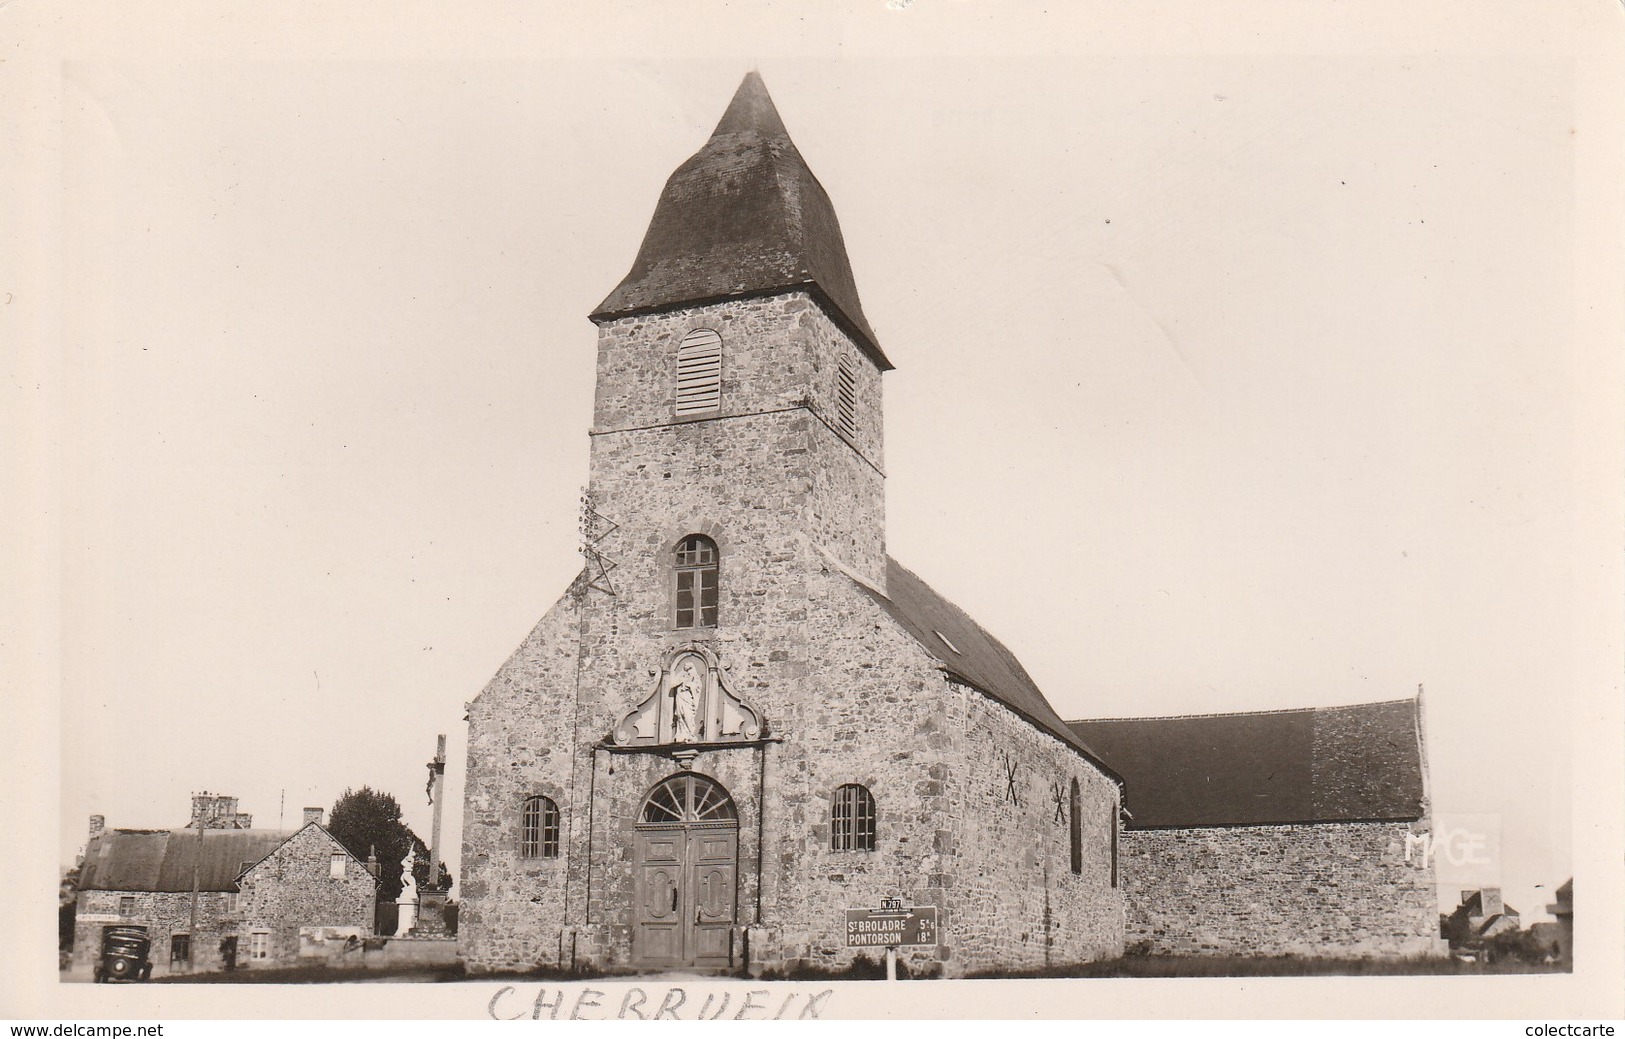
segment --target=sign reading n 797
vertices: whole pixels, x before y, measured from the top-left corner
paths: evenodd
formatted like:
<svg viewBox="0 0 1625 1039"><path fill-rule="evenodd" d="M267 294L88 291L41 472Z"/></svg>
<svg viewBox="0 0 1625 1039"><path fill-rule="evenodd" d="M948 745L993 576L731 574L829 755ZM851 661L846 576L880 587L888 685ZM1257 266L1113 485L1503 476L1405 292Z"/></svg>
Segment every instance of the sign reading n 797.
<svg viewBox="0 0 1625 1039"><path fill-rule="evenodd" d="M889 906L882 909L846 909L846 946L851 947L878 947L916 945L935 945L938 941L938 908L934 906L907 907Z"/></svg>

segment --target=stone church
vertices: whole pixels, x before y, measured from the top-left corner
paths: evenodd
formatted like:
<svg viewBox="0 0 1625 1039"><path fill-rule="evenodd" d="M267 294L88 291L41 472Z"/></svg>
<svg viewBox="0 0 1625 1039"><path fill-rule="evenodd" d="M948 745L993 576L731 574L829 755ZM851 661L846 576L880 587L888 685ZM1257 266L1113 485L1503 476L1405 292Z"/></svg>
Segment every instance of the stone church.
<svg viewBox="0 0 1625 1039"><path fill-rule="evenodd" d="M603 970L777 971L850 965L844 912L892 901L938 908L935 941L903 950L914 971L945 975L1074 964L1130 951L1186 955L1420 956L1438 953L1432 867L1412 854L1431 829L1421 700L1245 714L1063 722L1010 651L886 552L881 377L892 367L864 316L832 204L789 137L759 77L747 76L706 145L669 178L631 271L590 316L599 328L589 486L582 502L584 570L469 707L460 951L470 972L549 966Z"/></svg>
<svg viewBox="0 0 1625 1039"><path fill-rule="evenodd" d="M583 519L586 568L469 706L460 950L472 973L546 965L600 969L765 970L844 967L860 950L846 947L844 911L894 899L939 910L936 944L905 947L899 956L916 971L955 976L996 967L1039 967L1118 955L1124 947L1125 903L1117 867L1121 781L1058 715L1008 649L886 553L882 377L892 366L865 318L832 203L790 139L758 75L745 79L707 143L669 178L631 271L590 316L598 328L597 381Z"/></svg>

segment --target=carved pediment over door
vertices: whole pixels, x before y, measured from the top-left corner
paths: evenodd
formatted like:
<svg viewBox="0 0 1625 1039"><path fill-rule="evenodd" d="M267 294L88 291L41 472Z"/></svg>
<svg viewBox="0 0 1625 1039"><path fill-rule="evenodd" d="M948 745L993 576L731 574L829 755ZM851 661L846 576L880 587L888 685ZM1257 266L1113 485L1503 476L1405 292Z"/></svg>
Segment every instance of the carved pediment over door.
<svg viewBox="0 0 1625 1039"><path fill-rule="evenodd" d="M693 645L670 651L655 676L655 689L640 703L622 717L611 733L617 746L673 746L754 741L762 736L763 724L760 715L731 692L715 654L705 645Z"/></svg>

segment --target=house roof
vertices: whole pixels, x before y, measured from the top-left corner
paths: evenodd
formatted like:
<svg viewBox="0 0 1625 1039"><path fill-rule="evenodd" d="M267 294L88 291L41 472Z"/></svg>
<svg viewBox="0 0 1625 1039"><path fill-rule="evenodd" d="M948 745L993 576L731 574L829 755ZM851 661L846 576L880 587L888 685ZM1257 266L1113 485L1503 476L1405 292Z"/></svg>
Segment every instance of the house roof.
<svg viewBox="0 0 1625 1039"><path fill-rule="evenodd" d="M201 848L195 828L169 831L109 832L91 839L87 845L78 889L83 890L178 892L192 890L195 865L199 891L235 891L235 881L244 864L261 860L296 831L276 830L204 830Z"/></svg>
<svg viewBox="0 0 1625 1039"><path fill-rule="evenodd" d="M859 580L859 587L877 601L954 679L974 687L1111 772L1110 763L1094 751L1088 741L1070 728L1058 715L1019 661L1005 646L957 606L927 585L923 580L888 556L885 594Z"/></svg>
<svg viewBox="0 0 1625 1039"><path fill-rule="evenodd" d="M313 829L333 847L371 873L368 862L362 859L343 844L322 824L310 821L298 830L289 832L286 839L268 848L262 856L252 861L244 861L237 876L242 877L263 865L294 837L308 829Z"/></svg>
<svg viewBox="0 0 1625 1039"><path fill-rule="evenodd" d="M728 298L794 290L807 291L884 371L893 367L882 352L862 310L837 218L828 196L794 146L758 73L747 74L708 142L669 177L631 271L590 316L595 322Z"/></svg>
<svg viewBox="0 0 1625 1039"><path fill-rule="evenodd" d="M1409 820L1421 817L1425 794L1418 700L1406 699L1337 707L1191 716L1082 720L1068 723L1126 780L1125 801L1134 828L1168 828L1368 820Z"/></svg>

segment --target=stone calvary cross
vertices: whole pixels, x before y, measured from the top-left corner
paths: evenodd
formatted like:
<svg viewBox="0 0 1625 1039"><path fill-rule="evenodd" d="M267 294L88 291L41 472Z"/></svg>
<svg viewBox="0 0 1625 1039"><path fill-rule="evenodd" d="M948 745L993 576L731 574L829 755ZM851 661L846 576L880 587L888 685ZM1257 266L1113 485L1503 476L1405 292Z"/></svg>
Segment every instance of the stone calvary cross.
<svg viewBox="0 0 1625 1039"><path fill-rule="evenodd" d="M441 845L443 792L446 760L446 735L440 734L437 738L437 749L434 757L427 765L429 776L426 793L433 808L428 882L419 893L419 911L413 935L423 937L436 937L445 935L444 907L448 885L442 883L439 850Z"/></svg>

